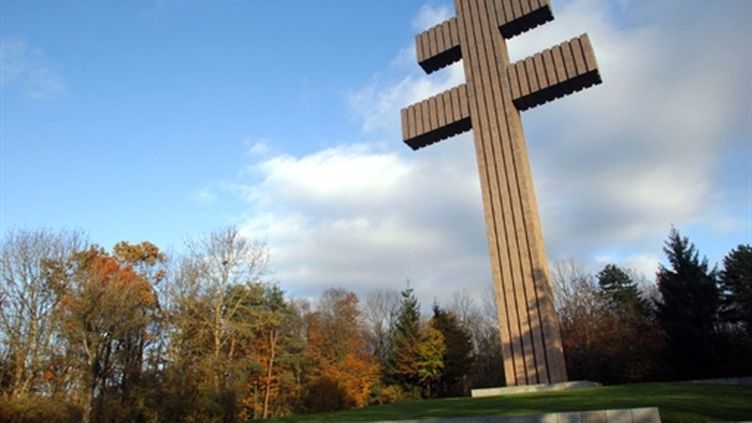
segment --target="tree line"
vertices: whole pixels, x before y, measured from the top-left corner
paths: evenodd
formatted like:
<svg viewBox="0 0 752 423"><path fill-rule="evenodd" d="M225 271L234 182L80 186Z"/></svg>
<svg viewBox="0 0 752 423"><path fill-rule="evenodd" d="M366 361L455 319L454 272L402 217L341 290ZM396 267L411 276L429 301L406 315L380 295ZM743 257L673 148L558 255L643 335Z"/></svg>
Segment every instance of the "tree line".
<svg viewBox="0 0 752 423"><path fill-rule="evenodd" d="M169 256L150 242L120 242L110 250L89 243L85 235L76 231L18 230L7 232L0 246L0 421L141 421L232 422L351 408L418 398L467 395L471 389L504 384L496 311L490 294L479 304L466 292L458 291L448 305L433 304L431 314L425 317L412 290L373 290L362 298L342 288L327 289L316 301L290 298L269 276L270 256L266 245L243 237L236 228L225 228L187 242L184 254ZM738 375L751 369L742 358L752 350L752 248L742 244L726 256L721 271L710 267L688 240L672 230L665 248L669 266L658 269L656 283L641 283L634 273L610 264L596 275L588 275L573 263L557 263L553 273L567 366L571 379L589 379L607 383Z"/></svg>
<svg viewBox="0 0 752 423"><path fill-rule="evenodd" d="M752 362L748 358L752 352L752 246L740 244L725 256L721 267L711 266L690 241L673 228L663 248L668 263L657 268L654 282L613 264L608 264L595 275L589 274L574 262L555 263L553 270L553 278L566 362L570 379L583 379L609 383L620 383L659 380L681 380L752 375Z"/></svg>
<svg viewBox="0 0 752 423"><path fill-rule="evenodd" d="M412 291L375 290L361 301L355 293L338 288L327 289L316 301L290 299L278 285L269 281L270 256L266 245L244 238L236 228L226 228L187 242L185 253L170 257L153 244L120 242L110 250L91 244L81 232L38 230L15 230L7 233L0 244L0 421L239 421L350 408L424 396L461 395L475 383L498 384L500 380L474 368L473 361L497 363L499 357L482 357L498 353L496 338L494 316L475 307L467 294L457 296L457 308L464 317L435 305L433 319L423 319Z"/></svg>

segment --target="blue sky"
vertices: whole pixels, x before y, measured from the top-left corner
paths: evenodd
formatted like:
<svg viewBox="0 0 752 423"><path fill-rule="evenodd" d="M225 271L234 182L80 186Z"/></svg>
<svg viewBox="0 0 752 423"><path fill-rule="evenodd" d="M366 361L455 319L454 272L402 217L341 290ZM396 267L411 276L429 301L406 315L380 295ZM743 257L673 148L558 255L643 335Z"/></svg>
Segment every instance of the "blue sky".
<svg viewBox="0 0 752 423"><path fill-rule="evenodd" d="M481 293L491 280L473 145L468 134L415 153L400 142L399 108L464 81L461 64L427 77L416 64L412 43L414 34L454 14L448 1L274 1L142 0L133 2L4 0L0 3L2 70L0 98L0 226L3 232L18 227L82 228L95 242L109 247L119 240L150 240L165 249L180 251L186 237L237 224L248 235L269 243L277 280L295 296L314 296L327 286L341 286L361 292L377 287L401 289L409 277L425 304L461 288ZM714 262L739 243L752 243L752 64L752 6L745 0L720 1L553 0L555 21L509 41L513 60L586 32L590 33L605 84L523 114L550 260L575 258L594 270L610 260L652 275L671 224L690 237Z"/></svg>
<svg viewBox="0 0 752 423"><path fill-rule="evenodd" d="M21 44L21 59L48 72L47 86L33 87L34 75L17 77L3 85L3 225L81 226L91 231L96 241L108 244L122 238L143 237L165 244L179 243L179 237L231 222L238 208L196 209L189 194L203 186L231 179L243 168L246 143L266 138L297 155L345 141L358 131L358 123L349 117L343 98L346 91L367 84L373 73L389 61L411 34L410 19L416 9L391 5L361 7L345 2L323 6L307 2L227 2L220 7L204 1L119 3L3 1L2 32L4 46Z"/></svg>

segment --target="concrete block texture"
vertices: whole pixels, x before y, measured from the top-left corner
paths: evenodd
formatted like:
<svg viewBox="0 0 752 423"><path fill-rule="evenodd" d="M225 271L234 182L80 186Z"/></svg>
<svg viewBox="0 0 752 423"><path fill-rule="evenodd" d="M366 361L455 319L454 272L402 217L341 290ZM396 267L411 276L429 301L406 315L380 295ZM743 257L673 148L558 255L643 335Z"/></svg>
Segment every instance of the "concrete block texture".
<svg viewBox="0 0 752 423"><path fill-rule="evenodd" d="M631 409L633 423L655 423L660 422L660 417L658 408L652 407L648 407L646 408L635 408Z"/></svg>
<svg viewBox="0 0 752 423"><path fill-rule="evenodd" d="M607 410L600 410L598 411L590 411L581 415L582 419L582 423L607 423Z"/></svg>

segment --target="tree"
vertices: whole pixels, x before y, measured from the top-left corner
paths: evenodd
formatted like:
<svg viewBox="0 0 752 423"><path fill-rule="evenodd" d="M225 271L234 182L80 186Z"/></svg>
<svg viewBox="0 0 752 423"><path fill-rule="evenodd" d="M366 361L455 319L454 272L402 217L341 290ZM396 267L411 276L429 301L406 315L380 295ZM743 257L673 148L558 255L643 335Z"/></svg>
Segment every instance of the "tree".
<svg viewBox="0 0 752 423"><path fill-rule="evenodd" d="M417 378L424 391L424 396L428 398L432 398L436 392L436 388L445 368L445 358L447 350L444 337L441 331L434 326L434 322L430 322L422 330L420 341L417 347Z"/></svg>
<svg viewBox="0 0 752 423"><path fill-rule="evenodd" d="M358 308L358 298L354 293L339 289L329 289L322 294L316 311L307 315L307 343L305 353L308 363L305 402L307 412L331 411L339 409L362 407L368 403L372 388L376 384L380 371L379 363L374 356L369 353L367 345L366 329Z"/></svg>
<svg viewBox="0 0 752 423"><path fill-rule="evenodd" d="M242 370L249 362L237 359L236 352L241 341L252 338L253 326L245 323L241 317L248 313L255 300L247 298L249 294L257 295L268 270L269 258L268 248L264 244L244 238L237 228L231 227L210 233L188 243L188 253L181 261L171 289L172 318L174 326L173 341L173 364L185 374L192 374L197 394L209 400L200 405L208 416L221 415L223 419L236 419L238 412L236 399L242 392Z"/></svg>
<svg viewBox="0 0 752 423"><path fill-rule="evenodd" d="M714 367L718 364L715 355L718 338L716 329L720 301L716 269L710 269L706 258L699 259L699 253L686 237L682 237L676 229L672 229L663 249L671 267L660 266L657 276L657 281L662 300L656 303L658 320L666 336L668 350L677 376L686 377L707 377L714 375Z"/></svg>
<svg viewBox="0 0 752 423"><path fill-rule="evenodd" d="M417 386L420 380L418 375L419 367L418 361L419 357L419 345L421 340L420 315L418 302L411 288L407 288L402 293L402 304L396 321L392 343L392 349L387 363L389 379L401 385L408 391Z"/></svg>
<svg viewBox="0 0 752 423"><path fill-rule="evenodd" d="M590 275L583 270L581 264L571 261L553 263L552 279L556 292L555 296L562 337L562 341L567 368L567 372L572 378L602 381L613 371L607 368L607 355L604 350L604 345L598 337L612 326L612 320L607 312L607 306L603 296L599 295L597 286Z"/></svg>
<svg viewBox="0 0 752 423"><path fill-rule="evenodd" d="M123 241L113 247L113 258L123 266L129 267L144 281L149 285L151 292L156 301L155 305L146 310L151 314L146 317L147 327L140 331L136 331L126 334L119 342L118 359L121 364L121 374L118 386L121 396L120 401L124 408L134 411L139 407L135 404L141 399L131 397L132 391L141 384L141 377L144 370L144 360L151 345L156 345L157 350L151 353L151 369L154 373L159 370L158 350L161 346L156 342L163 327L164 319L156 287L166 277L165 263L167 259L164 253L153 243L146 241L136 244Z"/></svg>
<svg viewBox="0 0 752 423"><path fill-rule="evenodd" d="M603 294L611 307L620 312L628 314L632 312L636 312L645 315L649 314L649 306L646 300L641 297L637 284L630 275L618 266L614 264L607 264L596 276L600 290Z"/></svg>
<svg viewBox="0 0 752 423"><path fill-rule="evenodd" d="M275 367L275 361L279 353L279 347L285 334L282 330L285 322L285 312L286 306L282 291L275 287L269 291L265 298L265 305L257 316L258 322L257 336L266 347L267 354L264 363L266 368L266 372L264 382L264 403L261 417L266 418L270 417L270 404L275 372L280 366Z"/></svg>
<svg viewBox="0 0 752 423"><path fill-rule="evenodd" d="M752 342L752 245L739 245L727 254L723 261L723 269L720 274L721 285L723 289L726 320L734 324L740 324L745 328L749 342Z"/></svg>
<svg viewBox="0 0 752 423"><path fill-rule="evenodd" d="M382 365L386 364L388 354L391 348L391 340L395 322L400 306L400 296L398 291L390 289L377 289L371 291L366 295L363 314L370 331L369 338L369 349L379 360Z"/></svg>
<svg viewBox="0 0 752 423"><path fill-rule="evenodd" d="M445 351L442 358L443 366L440 388L442 395L463 395L467 391L465 381L473 366L473 347L471 335L462 327L458 318L454 312L441 309L437 303L433 308L434 315L431 322L431 326L437 329L442 335L445 346Z"/></svg>
<svg viewBox="0 0 752 423"><path fill-rule="evenodd" d="M74 252L84 248L87 243L83 234L79 232L54 232L44 229L9 231L0 244L0 346L0 355L5 361L3 391L12 397L18 398L40 391L55 392L58 380L52 380L52 370L56 357L56 328L54 310L60 299L58 293L50 282L48 275L51 263L64 263L69 261ZM55 374L55 378L60 379L63 375Z"/></svg>
<svg viewBox="0 0 752 423"><path fill-rule="evenodd" d="M126 399L129 392L130 384L138 376L144 343L149 336L147 331L154 318L158 303L151 283L140 275L127 263L122 263L99 248L93 247L88 250L76 253L73 258L74 266L71 275L55 272L53 280L59 291L61 299L57 309L61 333L67 342L68 354L80 372L80 396L84 411L84 421L108 419L101 415L109 387L118 386Z"/></svg>
<svg viewBox="0 0 752 423"><path fill-rule="evenodd" d="M561 325L562 339L568 373L572 378L593 380L605 383L620 383L643 380L653 375L656 369L661 343L657 326L652 319L638 311L632 301L641 297L640 292L618 295L632 289L622 287L632 285L631 280L625 272L615 266L609 266L598 274L599 281L614 278L620 282L603 284L611 289L605 292L590 274L586 273L578 263L570 262L556 262L553 267L553 279L557 292L557 311Z"/></svg>
<svg viewBox="0 0 752 423"><path fill-rule="evenodd" d="M607 264L596 276L601 295L605 298L607 307L605 311L611 323L610 333L601 334L606 344L619 345L619 348L609 349L612 372L605 381L619 383L642 380L648 377L656 371L660 345L658 329L650 304L639 288L632 271L626 271L614 264Z"/></svg>
<svg viewBox="0 0 752 423"><path fill-rule="evenodd" d="M278 415L274 411L285 407L277 407L278 399L285 396L285 392L294 390L290 383L296 362L293 355L300 353L300 340L294 323L296 310L284 299L284 293L278 286L259 283L249 285L238 285L231 288L228 294L227 304L239 303L238 311L229 322L233 335L227 351L227 360L234 364L237 382L241 387L239 397L241 405L240 418L268 418Z"/></svg>
<svg viewBox="0 0 752 423"><path fill-rule="evenodd" d="M473 364L467 382L467 386L477 388L502 386L505 382L497 311L493 285L488 285L480 308L466 290L455 292L450 307L451 312L456 315L463 331L471 335L473 351L472 356Z"/></svg>

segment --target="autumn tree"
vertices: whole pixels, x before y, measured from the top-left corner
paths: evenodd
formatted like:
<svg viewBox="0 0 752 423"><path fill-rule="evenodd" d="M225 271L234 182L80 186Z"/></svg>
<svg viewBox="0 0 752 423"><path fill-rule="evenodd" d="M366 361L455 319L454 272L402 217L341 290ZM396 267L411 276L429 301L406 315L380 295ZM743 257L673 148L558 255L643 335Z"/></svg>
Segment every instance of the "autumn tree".
<svg viewBox="0 0 752 423"><path fill-rule="evenodd" d="M710 268L706 258L701 259L695 247L686 237L682 237L676 229L672 229L663 249L669 262L669 267L660 266L657 276L658 287L662 297L661 301L656 303L658 320L665 334L671 363L676 371L676 376L693 378L711 376L715 373L714 367L718 364L716 354L718 312L720 303L719 289L717 283L717 270Z"/></svg>
<svg viewBox="0 0 752 423"><path fill-rule="evenodd" d="M593 380L605 383L619 383L642 380L652 377L656 371L659 352L662 345L660 334L654 321L634 311L632 305L620 303L617 286L629 285L631 278L607 285L612 289L604 292L595 277L583 270L581 264L571 261L555 262L552 271L553 281L567 368L570 378ZM599 273L599 278L604 279L610 275L622 276L623 271L614 271L617 267L609 267L609 271ZM640 292L632 298L641 298Z"/></svg>
<svg viewBox="0 0 752 423"><path fill-rule="evenodd" d="M288 415L301 409L301 394L305 372L302 335L305 327L302 308L286 299L282 290L264 280L269 253L262 244L245 240L234 227L191 241L187 253L171 261L153 244L120 242L109 252L99 247L88 247L78 233L38 231L12 231L0 243L0 384L4 402L0 420L8 416L12 421L34 418L50 421L231 421ZM378 377L378 367L368 353L362 332L357 346L350 348L338 365L339 383L357 406L367 401L371 385L363 385L364 375L372 379ZM364 327L360 320L350 327Z"/></svg>
<svg viewBox="0 0 752 423"><path fill-rule="evenodd" d="M149 358L149 365L152 373L158 372L161 361L160 356L162 352L164 337L160 336L165 327L164 316L156 289L166 276L166 256L157 246L150 242L144 241L134 245L125 240L114 245L112 255L121 265L130 268L144 281L149 285L156 302L154 306L144 310L151 315L145 317L146 327L142 330L129 333L119 340L119 347L117 351L120 374L118 385L118 390L121 396L120 401L123 406L133 411L143 398L133 397L133 390L138 387L143 388L141 378L145 368L145 359Z"/></svg>
<svg viewBox="0 0 752 423"><path fill-rule="evenodd" d="M315 312L310 313L307 317L307 343L305 352L307 363L307 377L305 403L307 411L330 411L338 409L362 407L368 403L371 392L379 377L380 367L374 356L368 351L367 344L366 329L358 307L358 298L354 293L339 289L329 289L322 294Z"/></svg>
<svg viewBox="0 0 752 423"><path fill-rule="evenodd" d="M235 333L229 347L228 359L233 362L237 362L241 371L242 388L240 396L242 410L240 418L267 418L292 413L292 404L283 404L281 400L293 398L298 386L296 379L302 351L302 340L299 333L299 314L293 305L284 298L284 292L276 285L258 283L248 286L244 285L233 287L228 295L235 298L228 299L229 304L238 301L243 304L231 321Z"/></svg>
<svg viewBox="0 0 752 423"><path fill-rule="evenodd" d="M555 296L562 337L562 342L568 373L572 378L602 381L605 377L604 373L610 373L612 369L607 369L605 358L607 355L603 348L608 346L600 342L598 336L613 327L614 323L607 312L607 305L599 293L598 288L591 276L584 271L579 264L573 261L554 263L552 271L552 279L555 290Z"/></svg>
<svg viewBox="0 0 752 423"><path fill-rule="evenodd" d="M50 263L63 263L69 261L74 252L86 246L85 236L79 232L54 232L43 229L33 230L15 230L7 232L0 245L0 340L0 355L4 363L1 389L12 398L22 397L38 392L57 392L62 376L54 372L58 349L56 343L56 327L54 311L60 298L48 277Z"/></svg>
<svg viewBox="0 0 752 423"><path fill-rule="evenodd" d="M170 291L174 332L172 343L171 361L175 369L181 369L172 375L179 380L191 374L191 379L183 381L185 386L194 386L193 394L209 399L201 404L184 404L179 401L186 396L187 392L176 392L174 414L187 406L200 407L208 416L221 415L224 420L234 420L239 413L237 398L242 389L243 379L240 371L244 363L234 359L234 352L241 337L249 337L252 327L244 325L242 317L251 303L247 295L256 291L254 287L262 283L268 270L269 254L265 245L256 241L251 241L242 236L237 228L232 227L210 233L188 243L188 252L181 260ZM238 287L246 287L238 292ZM242 294L228 295L233 292Z"/></svg>
<svg viewBox="0 0 752 423"><path fill-rule="evenodd" d="M140 370L140 360L144 344L149 336L147 331L154 318L158 302L150 282L136 272L130 264L121 262L100 248L94 247L73 255L75 265L71 274L56 273L54 280L61 297L57 310L61 332L67 343L68 354L80 371L79 397L84 410L84 421L108 419L103 416L104 406L110 387L117 386L127 398L129 384Z"/></svg>

